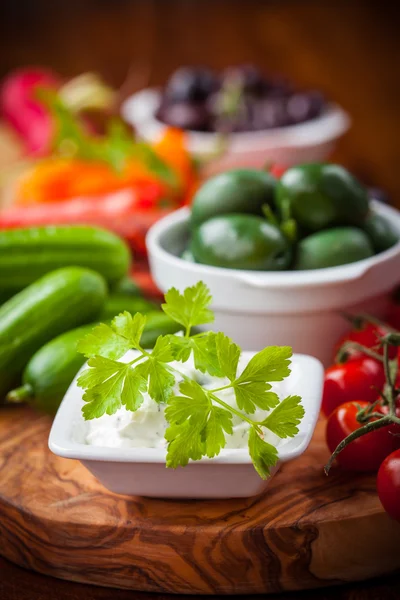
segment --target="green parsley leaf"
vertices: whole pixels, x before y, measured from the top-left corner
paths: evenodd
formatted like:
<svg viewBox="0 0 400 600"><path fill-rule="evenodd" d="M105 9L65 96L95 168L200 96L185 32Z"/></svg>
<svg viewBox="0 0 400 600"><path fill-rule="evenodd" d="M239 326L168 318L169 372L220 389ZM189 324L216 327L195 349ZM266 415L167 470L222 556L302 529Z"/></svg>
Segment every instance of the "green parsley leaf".
<svg viewBox="0 0 400 600"><path fill-rule="evenodd" d="M189 358L193 349L192 338L179 337L174 335L170 335L169 338L173 354L175 360L185 363Z"/></svg>
<svg viewBox="0 0 400 600"><path fill-rule="evenodd" d="M220 367L217 355L215 340L216 333L210 332L209 333L198 337L183 337L171 336L171 343L175 360L185 362L189 359L191 353L193 352L193 357L195 368L199 370L203 373L208 373L213 376L219 377L223 377L223 373Z"/></svg>
<svg viewBox="0 0 400 600"><path fill-rule="evenodd" d="M146 390L146 383L140 373L135 371L130 365L98 356L90 359L88 363L90 368L85 370L78 379L78 385L86 390L83 396L85 403L82 412L85 419L97 418L106 413L112 415L124 404L128 410L134 411L138 409L143 401L143 394Z"/></svg>
<svg viewBox="0 0 400 600"><path fill-rule="evenodd" d="M188 421L180 425L172 425L165 431L165 438L168 442L166 465L169 468L176 468L179 466L186 466L190 460L200 460L204 454L204 442L202 436L202 432L199 424L193 425Z"/></svg>
<svg viewBox="0 0 400 600"><path fill-rule="evenodd" d="M278 453L276 448L272 445L264 441L259 435L254 427L251 427L249 434L248 445L249 453L255 469L262 479L266 479L270 474L270 469L276 465L278 458Z"/></svg>
<svg viewBox="0 0 400 600"><path fill-rule="evenodd" d="M172 391L172 389L175 383L175 377L163 364L152 358L150 358L139 364L133 369L143 378L148 385L148 392L152 399L159 403L166 403Z"/></svg>
<svg viewBox="0 0 400 600"><path fill-rule="evenodd" d="M86 420L100 417L105 414L113 415L121 406L121 397L127 365L99 357L93 360L91 370L94 371L93 376L97 382L93 386L94 379L83 395L83 399L86 404L82 408L82 414ZM100 383L100 374L103 374L103 379ZM107 366L103 371L102 365ZM89 379L89 373L85 376ZM107 360L108 364L103 363Z"/></svg>
<svg viewBox="0 0 400 600"><path fill-rule="evenodd" d="M129 341L131 347L136 348L140 345L140 341L146 322L146 317L140 313L135 313L134 317L128 312L126 311L116 316L113 320L111 326L115 332Z"/></svg>
<svg viewBox="0 0 400 600"><path fill-rule="evenodd" d="M303 407L301 404L301 396L289 396L281 401L278 405L267 417L262 423L262 425L270 430L281 438L292 437L296 435L299 431L298 426L304 416L305 412Z"/></svg>
<svg viewBox="0 0 400 600"><path fill-rule="evenodd" d="M104 382L118 371L123 363L103 357L97 356L89 359L88 363L87 363L90 368L84 370L79 377L77 381L78 386L85 389L90 389Z"/></svg>
<svg viewBox="0 0 400 600"><path fill-rule="evenodd" d="M173 396L169 398L165 412L165 416L170 424L180 424L187 420L192 420L198 422L206 421L210 409L211 403L203 388L196 382L192 380L180 382L179 389L183 396Z"/></svg>
<svg viewBox="0 0 400 600"><path fill-rule="evenodd" d="M192 346L194 363L196 369L200 370L201 372L210 374L211 376L222 377L223 373L219 365L216 348L215 339L215 333L211 332L206 335L196 338L190 338Z"/></svg>
<svg viewBox="0 0 400 600"><path fill-rule="evenodd" d="M162 362L170 362L175 360L173 349L167 336L162 336L160 335L157 339L153 349L151 353L152 358Z"/></svg>
<svg viewBox="0 0 400 600"><path fill-rule="evenodd" d="M78 352L79 352L88 358L96 356L100 356L111 359L116 360L122 357L131 347L129 340L119 335L106 324L100 324L94 328L93 331L87 334L78 342L77 347Z"/></svg>
<svg viewBox="0 0 400 600"><path fill-rule="evenodd" d="M196 285L186 288L182 295L176 288L171 288L165 295L166 302L162 306L163 311L174 320L182 325L188 330L194 326L213 322L214 318L213 312L207 308L212 299L208 288L203 282L199 281Z"/></svg>
<svg viewBox="0 0 400 600"><path fill-rule="evenodd" d="M226 439L224 431L230 435L233 433L232 422L232 414L225 409L216 406L212 406L206 426L205 431L205 445L206 455L211 458L219 454L221 449L226 446Z"/></svg>
<svg viewBox="0 0 400 600"><path fill-rule="evenodd" d="M199 460L204 454L205 447L203 431L207 422L211 407L211 402L203 389L197 382L190 380L181 383L179 387L180 391L183 395L170 397L165 411L165 415L170 425L166 431L165 437L168 442L167 461L167 465L174 468L187 465L190 459L195 460Z"/></svg>
<svg viewBox="0 0 400 600"><path fill-rule="evenodd" d="M238 364L241 352L240 348L228 337L221 332L215 336L216 351L219 365L222 372L230 381L235 380L237 371Z"/></svg>
<svg viewBox="0 0 400 600"><path fill-rule="evenodd" d="M257 353L249 362L242 373L236 381L237 383L241 383L253 381L265 382L274 381L280 381L287 377L290 373L289 365L292 354L292 349L288 347L269 346Z"/></svg>
<svg viewBox="0 0 400 600"><path fill-rule="evenodd" d="M238 408L252 415L258 407L264 410L268 410L279 404L279 399L276 393L269 391L271 386L260 381L254 381L256 382L238 383L234 382L234 389Z"/></svg>
<svg viewBox="0 0 400 600"><path fill-rule="evenodd" d="M232 415L228 410L213 405L203 388L197 382L188 380L181 383L179 387L182 396L174 396L169 399L165 414L170 425L166 438L170 443L168 449L169 460L176 464L187 464L189 459L197 460L196 455L200 458L205 454L211 458L217 455L226 444L225 432L232 435ZM192 430L196 438L192 446L185 434L181 437L178 426L183 426Z"/></svg>
<svg viewBox="0 0 400 600"><path fill-rule="evenodd" d="M142 404L144 399L142 394L147 391L147 387L145 379L135 372L133 368L128 365L125 374L125 378L121 396L121 402L125 407L129 411L135 412Z"/></svg>

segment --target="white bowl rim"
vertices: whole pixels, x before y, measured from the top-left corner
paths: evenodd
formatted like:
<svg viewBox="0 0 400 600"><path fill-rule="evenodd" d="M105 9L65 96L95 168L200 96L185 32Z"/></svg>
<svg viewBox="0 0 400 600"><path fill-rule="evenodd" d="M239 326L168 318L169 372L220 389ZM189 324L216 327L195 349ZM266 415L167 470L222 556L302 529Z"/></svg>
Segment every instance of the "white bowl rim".
<svg viewBox="0 0 400 600"><path fill-rule="evenodd" d="M393 246L387 250L368 258L349 264L312 270L264 271L259 271L232 269L194 263L185 260L170 253L163 248L160 242L162 236L168 233L169 229L181 223L188 221L190 214L190 207L183 207L164 217L151 226L146 236L146 246L150 256L183 270L198 274L199 280L210 274L223 278L232 277L254 287L280 288L285 287L290 288L319 286L324 284L329 285L361 278L372 268L382 264L391 259L400 255L400 240ZM371 199L371 207L373 212L386 216L390 221L397 220L400 234L400 211L392 207Z"/></svg>
<svg viewBox="0 0 400 600"><path fill-rule="evenodd" d="M48 444L50 451L59 456L84 461L95 461L143 464L152 463L165 464L165 450L160 448L119 448L101 447L83 444L72 439L68 433L69 425L74 420L76 399L74 393L78 376L86 366L86 362L78 372L65 395L53 422L49 437ZM290 362L299 361L307 371L307 382L311 387L309 408L307 412L309 417L308 421L302 421L299 433L292 438L284 439L278 450L278 462L285 462L302 454L309 445L317 423L321 406L324 371L322 364L318 359L310 355L294 353ZM241 449L222 449L219 455L213 458L204 457L199 461L191 461L190 465L219 464L252 464L247 448ZM251 358L256 352L243 351L242 355ZM293 443L299 437L301 442L295 447ZM284 447L290 443L293 447L289 449Z"/></svg>
<svg viewBox="0 0 400 600"><path fill-rule="evenodd" d="M318 117L302 123L295 125L251 132L235 132L229 136L229 151L235 153L265 151L283 147L292 148L306 148L322 144L340 137L349 129L351 122L349 114L336 103L327 103L327 109ZM126 98L121 106L121 113L125 120L133 125L145 138L155 140L169 127L154 116L156 108L159 103L160 93L159 88L145 88ZM198 154L214 153L221 135L213 132L201 132L190 130L184 130L189 151Z"/></svg>

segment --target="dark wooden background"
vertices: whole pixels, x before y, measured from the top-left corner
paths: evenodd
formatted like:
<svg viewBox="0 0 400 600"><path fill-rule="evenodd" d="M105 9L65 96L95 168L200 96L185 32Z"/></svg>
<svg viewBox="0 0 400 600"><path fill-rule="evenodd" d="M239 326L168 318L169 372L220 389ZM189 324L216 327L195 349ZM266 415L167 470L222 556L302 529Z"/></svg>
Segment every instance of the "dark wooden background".
<svg viewBox="0 0 400 600"><path fill-rule="evenodd" d="M333 158L353 169L369 183L386 188L393 198L394 203L400 205L399 157L400 153L400 86L399 69L400 57L398 3L393 1L341 0L137 0L0 0L0 77L16 66L36 63L48 65L68 76L87 70L97 70L113 84L121 85L133 64L138 68L145 83L162 83L172 70L183 63L205 63L218 68L237 62L252 61L262 67L285 74L301 85L317 87L348 110L354 120L352 129L341 142Z"/></svg>
<svg viewBox="0 0 400 600"><path fill-rule="evenodd" d="M100 72L112 85L121 86L125 80L124 93L142 85L163 83L174 68L182 64L206 64L218 68L241 62L253 62L263 68L286 75L300 85L320 88L326 95L343 106L353 118L352 130L341 140L333 158L357 172L367 183L386 189L395 204L400 207L400 52L398 7L396 2L357 0L303 0L86 0L0 0L0 78L14 68L28 64L47 65L67 77L89 70ZM145 599L146 595L95 588L55 580L27 572L0 559L0 600L66 600ZM386 579L328 590L279 595L279 599L363 600L400 598L400 578L392 576Z"/></svg>

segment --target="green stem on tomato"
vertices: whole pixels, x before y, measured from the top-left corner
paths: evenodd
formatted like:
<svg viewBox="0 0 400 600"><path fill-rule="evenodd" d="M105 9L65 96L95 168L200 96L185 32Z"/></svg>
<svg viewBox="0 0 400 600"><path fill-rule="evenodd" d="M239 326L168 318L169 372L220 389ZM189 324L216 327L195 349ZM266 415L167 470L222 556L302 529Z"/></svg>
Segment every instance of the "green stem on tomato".
<svg viewBox="0 0 400 600"><path fill-rule="evenodd" d="M327 464L324 468L325 473L328 475L330 469L334 460L339 453L349 444L361 436L388 425L394 422L393 416L385 416L377 420L368 422L367 424L360 428L355 430L339 443L335 450L331 456Z"/></svg>
<svg viewBox="0 0 400 600"><path fill-rule="evenodd" d="M381 327L389 332L400 333L400 332L383 321L378 318L365 313L359 313L358 317L368 323Z"/></svg>
<svg viewBox="0 0 400 600"><path fill-rule="evenodd" d="M343 344L339 351L338 355L352 349L357 350L372 358L381 362L383 362L383 358L381 355L370 348L368 348L357 342L348 341Z"/></svg>

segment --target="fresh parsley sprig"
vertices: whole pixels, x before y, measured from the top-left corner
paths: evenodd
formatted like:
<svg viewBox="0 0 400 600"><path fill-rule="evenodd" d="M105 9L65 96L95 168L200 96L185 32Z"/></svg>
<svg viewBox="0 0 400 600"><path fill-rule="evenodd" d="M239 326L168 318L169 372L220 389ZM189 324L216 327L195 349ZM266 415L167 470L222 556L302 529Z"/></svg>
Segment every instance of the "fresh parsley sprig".
<svg viewBox="0 0 400 600"><path fill-rule="evenodd" d="M147 319L138 312L133 316L126 312L117 316L110 325L100 324L80 341L77 349L88 358L88 368L79 376L78 385L84 389L83 399L85 403L82 410L84 418L88 420L114 413L123 406L133 413L142 405L146 391L154 401L165 405L165 415L168 425L165 434L167 445L167 467L174 468L187 465L190 460L199 460L204 457L214 458L226 445L228 436L233 435L234 419L239 419L249 424L248 449L255 468L261 478L266 479L279 458L276 447L264 439L266 429L281 438L294 437L304 414L300 396L290 396L281 401L272 389L271 382L282 381L290 374L291 347L270 346L253 356L242 372L237 372L242 349L222 332L204 331L192 335L193 327L213 322L214 316L209 307L212 299L207 287L202 281L180 293L174 287L167 292L162 307L165 313L185 328L184 336L172 335L159 336L153 349L149 352L139 344ZM175 362L185 363L192 354L196 370L221 379L221 384L212 389L202 387L198 381L179 371ZM221 392L230 389L234 392L237 406L230 406L221 396ZM136 351L136 357L128 362L119 360L131 349ZM258 408L266 412L264 419L259 422L252 417ZM179 380L179 394L172 393Z"/></svg>

